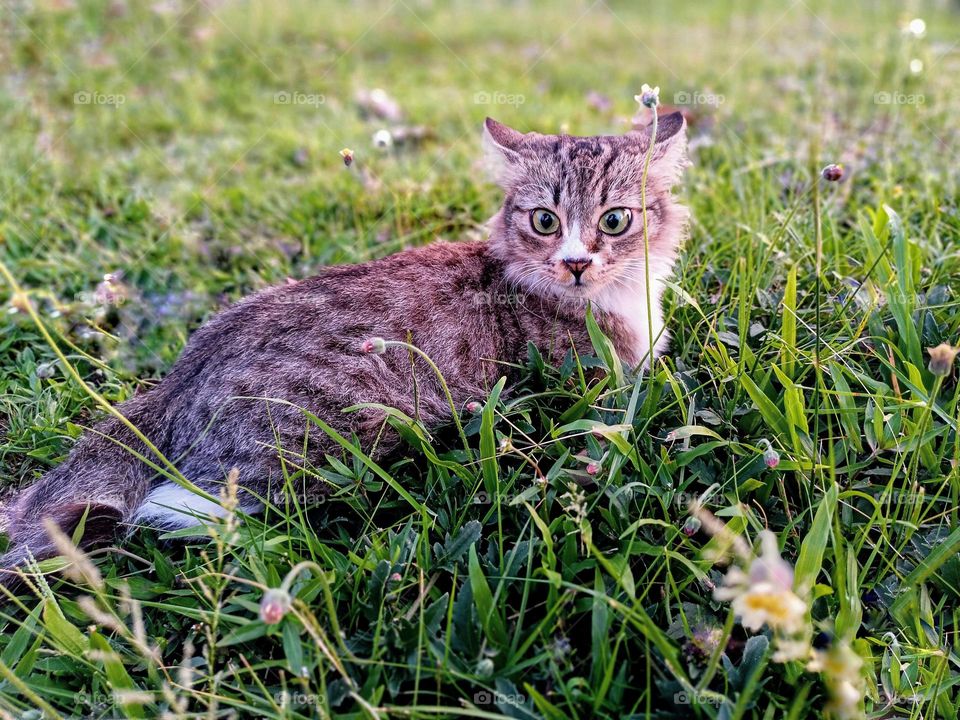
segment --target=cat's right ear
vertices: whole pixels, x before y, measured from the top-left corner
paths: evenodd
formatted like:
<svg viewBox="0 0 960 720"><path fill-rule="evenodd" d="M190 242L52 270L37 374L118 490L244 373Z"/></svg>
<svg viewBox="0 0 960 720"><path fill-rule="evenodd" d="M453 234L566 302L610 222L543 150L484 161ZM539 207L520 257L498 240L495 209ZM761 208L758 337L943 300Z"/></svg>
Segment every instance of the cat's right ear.
<svg viewBox="0 0 960 720"><path fill-rule="evenodd" d="M507 186L515 175L520 158L519 150L525 141L525 135L488 117L486 117L483 135L483 143L486 166L494 181L503 186Z"/></svg>

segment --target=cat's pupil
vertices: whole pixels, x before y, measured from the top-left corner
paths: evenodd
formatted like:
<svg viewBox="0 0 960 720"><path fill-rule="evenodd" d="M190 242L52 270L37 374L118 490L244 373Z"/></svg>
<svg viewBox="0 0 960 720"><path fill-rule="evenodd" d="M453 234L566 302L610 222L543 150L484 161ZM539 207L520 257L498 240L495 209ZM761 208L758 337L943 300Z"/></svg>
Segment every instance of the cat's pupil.
<svg viewBox="0 0 960 720"><path fill-rule="evenodd" d="M606 220L609 229L616 229L620 221L618 216L614 213L609 213Z"/></svg>
<svg viewBox="0 0 960 720"><path fill-rule="evenodd" d="M542 227L547 228L552 227L552 216L548 213L542 213L540 220Z"/></svg>

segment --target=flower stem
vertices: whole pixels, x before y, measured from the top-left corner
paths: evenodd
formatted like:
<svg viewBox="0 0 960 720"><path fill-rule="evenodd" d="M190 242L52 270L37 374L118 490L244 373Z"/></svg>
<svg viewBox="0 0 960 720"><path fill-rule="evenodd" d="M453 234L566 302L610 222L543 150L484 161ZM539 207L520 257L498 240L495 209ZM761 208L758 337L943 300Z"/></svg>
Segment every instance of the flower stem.
<svg viewBox="0 0 960 720"><path fill-rule="evenodd" d="M395 340L385 340L384 342L387 347L394 346L404 348L419 355L429 366L436 376L440 384L452 413L453 420L463 443L465 452L469 461L473 462L473 454L471 450L460 419L459 414L448 386L439 368L429 356L419 348L412 344L407 342Z"/></svg>
<svg viewBox="0 0 960 720"><path fill-rule="evenodd" d="M644 234L644 265L646 306L648 337L648 350L646 359L650 370L649 377L652 382L654 340L653 333L653 319L650 284L650 250L647 203L647 179L652 156L655 144L658 125L658 114L656 105L652 105L651 109L653 116L651 126L651 135L650 142L645 158L641 184L641 208ZM641 358L641 367L644 362Z"/></svg>

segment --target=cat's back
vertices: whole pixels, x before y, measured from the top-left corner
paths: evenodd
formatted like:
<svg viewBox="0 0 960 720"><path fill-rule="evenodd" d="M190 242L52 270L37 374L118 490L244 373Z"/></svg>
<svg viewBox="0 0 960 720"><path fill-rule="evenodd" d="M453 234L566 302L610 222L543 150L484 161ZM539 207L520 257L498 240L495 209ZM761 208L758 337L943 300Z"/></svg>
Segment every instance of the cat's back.
<svg viewBox="0 0 960 720"><path fill-rule="evenodd" d="M494 330L491 309L507 290L500 261L490 255L485 242L437 242L359 264L331 266L311 277L262 290L223 310L194 332L178 364L181 368L233 364L264 355L300 355L320 349L355 355L360 342L374 334L401 339L409 332L427 347L441 345L445 351L457 335L467 335L482 343L483 336Z"/></svg>

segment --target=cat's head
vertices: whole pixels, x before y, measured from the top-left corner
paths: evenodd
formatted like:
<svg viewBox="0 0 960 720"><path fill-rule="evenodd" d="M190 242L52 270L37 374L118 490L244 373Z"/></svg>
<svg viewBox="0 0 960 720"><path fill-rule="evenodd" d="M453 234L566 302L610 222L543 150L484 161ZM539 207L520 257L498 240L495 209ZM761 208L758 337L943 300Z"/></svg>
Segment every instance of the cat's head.
<svg viewBox="0 0 960 720"><path fill-rule="evenodd" d="M650 128L615 136L582 137L521 133L488 118L485 124L484 141L488 162L505 194L504 205L492 221L491 248L505 264L508 277L530 293L567 298L592 299L621 287L628 292L643 284L645 258L649 258L651 277L658 281L670 274L685 227L686 211L672 198L671 189L677 183L686 164L685 122L680 112L660 117L647 173L645 202L650 255L645 254L642 187L651 134Z"/></svg>

